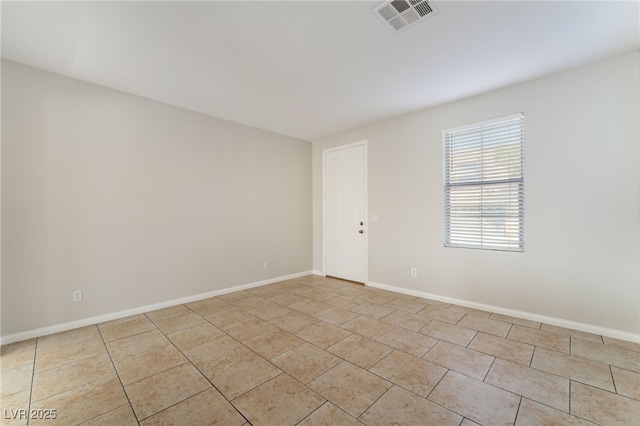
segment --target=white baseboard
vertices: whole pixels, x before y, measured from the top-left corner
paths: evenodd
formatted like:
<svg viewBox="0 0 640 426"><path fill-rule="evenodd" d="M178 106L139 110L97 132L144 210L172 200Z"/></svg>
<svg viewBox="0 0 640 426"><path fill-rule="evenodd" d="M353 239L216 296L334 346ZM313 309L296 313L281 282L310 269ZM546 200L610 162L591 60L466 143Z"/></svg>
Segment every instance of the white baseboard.
<svg viewBox="0 0 640 426"><path fill-rule="evenodd" d="M0 345L8 344L55 333L117 319L168 307L187 303L220 295L248 289L313 274L312 270L297 273L255 282L240 285L232 287L166 301L125 310L78 320L12 334L0 337Z"/></svg>
<svg viewBox="0 0 640 426"><path fill-rule="evenodd" d="M388 285L369 281L367 285L373 287L409 295L467 307L515 317L543 323L590 333L637 343L640 343L640 334L636 334L632 333L564 319L552 317L516 310L459 299Z"/></svg>
<svg viewBox="0 0 640 426"><path fill-rule="evenodd" d="M311 272L313 275L324 276L322 277L326 276L324 272L322 271L317 270L312 270Z"/></svg>

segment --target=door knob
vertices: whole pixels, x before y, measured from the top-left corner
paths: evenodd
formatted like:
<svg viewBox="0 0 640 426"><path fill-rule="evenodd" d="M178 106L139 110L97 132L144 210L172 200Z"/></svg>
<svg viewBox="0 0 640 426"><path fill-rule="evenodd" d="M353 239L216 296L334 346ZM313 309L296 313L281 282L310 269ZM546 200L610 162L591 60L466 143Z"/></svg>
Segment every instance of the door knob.
<svg viewBox="0 0 640 426"><path fill-rule="evenodd" d="M362 234L364 233L364 229L363 231L362 229L358 231L361 235Z"/></svg>

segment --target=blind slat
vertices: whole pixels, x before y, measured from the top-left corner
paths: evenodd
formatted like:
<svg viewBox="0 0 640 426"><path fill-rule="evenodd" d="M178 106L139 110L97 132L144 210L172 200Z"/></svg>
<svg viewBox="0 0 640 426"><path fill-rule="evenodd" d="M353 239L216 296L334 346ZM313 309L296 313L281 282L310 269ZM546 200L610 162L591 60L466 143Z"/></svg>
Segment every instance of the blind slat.
<svg viewBox="0 0 640 426"><path fill-rule="evenodd" d="M523 237L524 223L524 184L523 161L524 117L523 113L443 132L445 169L445 246L516 251L522 251L524 247Z"/></svg>

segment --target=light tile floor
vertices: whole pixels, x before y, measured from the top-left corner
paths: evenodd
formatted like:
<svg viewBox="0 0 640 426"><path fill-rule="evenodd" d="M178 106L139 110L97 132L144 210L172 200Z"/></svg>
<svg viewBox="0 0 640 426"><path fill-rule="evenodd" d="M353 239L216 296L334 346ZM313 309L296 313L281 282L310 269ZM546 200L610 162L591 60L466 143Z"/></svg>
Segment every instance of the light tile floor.
<svg viewBox="0 0 640 426"><path fill-rule="evenodd" d="M4 346L1 355L1 423L9 425L69 424L98 425L371 425L594 425L640 425L640 345L539 323L385 291L330 278L308 276ZM56 420L38 418L50 413L56 409ZM27 422L19 408L36 417Z"/></svg>

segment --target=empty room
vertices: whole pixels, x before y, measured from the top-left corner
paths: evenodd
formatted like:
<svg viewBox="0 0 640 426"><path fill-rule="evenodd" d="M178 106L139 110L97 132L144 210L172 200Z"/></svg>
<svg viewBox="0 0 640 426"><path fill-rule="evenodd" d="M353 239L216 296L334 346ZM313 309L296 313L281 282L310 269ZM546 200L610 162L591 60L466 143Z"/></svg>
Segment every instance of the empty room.
<svg viewBox="0 0 640 426"><path fill-rule="evenodd" d="M439 0L343 1L1 1L0 425L432 425L437 426L640 425L640 4L636 1L467 1Z"/></svg>

